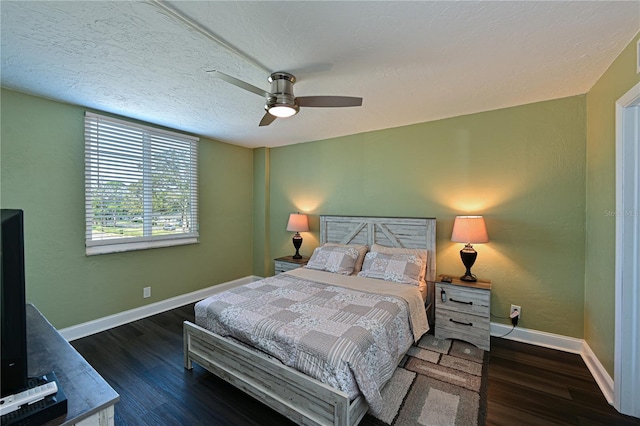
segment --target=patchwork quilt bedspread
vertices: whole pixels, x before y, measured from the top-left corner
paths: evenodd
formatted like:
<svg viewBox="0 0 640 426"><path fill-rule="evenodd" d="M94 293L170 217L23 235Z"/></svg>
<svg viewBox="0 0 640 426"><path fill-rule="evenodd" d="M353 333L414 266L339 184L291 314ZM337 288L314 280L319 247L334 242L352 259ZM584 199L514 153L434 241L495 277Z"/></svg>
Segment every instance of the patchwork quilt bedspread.
<svg viewBox="0 0 640 426"><path fill-rule="evenodd" d="M352 398L362 393L373 411L378 411L383 403L379 392L392 375L398 363L415 340L428 330L422 299L417 287L361 277L346 277L324 272L298 269L217 294L195 304L196 324L222 336L230 336L278 359L283 363L346 393ZM384 287L388 285L394 295L385 294ZM339 281L348 281L346 287Z"/></svg>

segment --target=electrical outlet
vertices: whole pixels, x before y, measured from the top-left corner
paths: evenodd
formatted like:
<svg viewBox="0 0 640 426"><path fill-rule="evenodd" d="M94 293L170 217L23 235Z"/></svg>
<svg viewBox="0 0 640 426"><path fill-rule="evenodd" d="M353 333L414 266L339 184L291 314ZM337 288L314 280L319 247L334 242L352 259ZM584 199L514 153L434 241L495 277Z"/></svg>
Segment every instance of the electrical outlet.
<svg viewBox="0 0 640 426"><path fill-rule="evenodd" d="M144 287L143 290L143 298L149 298L151 295L151 287Z"/></svg>
<svg viewBox="0 0 640 426"><path fill-rule="evenodd" d="M518 305L513 305L512 303L510 311L510 317L514 317L512 315L516 310L518 313L519 319L522 319L522 311L520 306Z"/></svg>

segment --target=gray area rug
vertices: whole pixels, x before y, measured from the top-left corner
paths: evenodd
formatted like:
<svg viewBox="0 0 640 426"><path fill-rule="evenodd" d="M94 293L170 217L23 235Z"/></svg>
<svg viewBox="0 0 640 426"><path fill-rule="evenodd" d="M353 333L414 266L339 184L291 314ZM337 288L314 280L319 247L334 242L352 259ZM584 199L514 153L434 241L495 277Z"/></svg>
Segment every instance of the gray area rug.
<svg viewBox="0 0 640 426"><path fill-rule="evenodd" d="M385 403L384 410L376 416L368 412L360 425L406 426L411 425L434 426L456 425L460 426L477 425L484 425L486 414L486 370L488 362L488 353L470 344L455 340L439 340L430 335L425 335L409 351L382 392Z"/></svg>

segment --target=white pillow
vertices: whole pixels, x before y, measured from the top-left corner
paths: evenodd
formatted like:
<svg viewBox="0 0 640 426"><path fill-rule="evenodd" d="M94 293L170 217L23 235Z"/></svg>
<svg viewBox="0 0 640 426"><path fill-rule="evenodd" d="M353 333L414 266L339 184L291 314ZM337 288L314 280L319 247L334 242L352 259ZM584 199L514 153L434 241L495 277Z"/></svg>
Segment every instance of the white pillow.
<svg viewBox="0 0 640 426"><path fill-rule="evenodd" d="M357 274L359 276L379 279L418 286L420 285L420 271L425 268L422 260L414 254L389 254L377 252L370 252L365 256L362 271Z"/></svg>
<svg viewBox="0 0 640 426"><path fill-rule="evenodd" d="M350 244L326 243L322 246L332 246L352 248L356 248L359 253L358 259L356 261L354 268L354 275L362 269L362 265L364 261L365 256L369 249L368 245Z"/></svg>
<svg viewBox="0 0 640 426"><path fill-rule="evenodd" d="M349 275L353 273L356 261L358 259L359 253L357 249L352 247L330 246L322 246L315 249L305 268L320 270L345 275Z"/></svg>
<svg viewBox="0 0 640 426"><path fill-rule="evenodd" d="M401 248L395 247L389 247L376 244L373 244L371 248L371 252L375 252L389 254L412 254L418 256L422 262L423 266L421 269L419 278L420 282L425 280L428 252L426 249Z"/></svg>

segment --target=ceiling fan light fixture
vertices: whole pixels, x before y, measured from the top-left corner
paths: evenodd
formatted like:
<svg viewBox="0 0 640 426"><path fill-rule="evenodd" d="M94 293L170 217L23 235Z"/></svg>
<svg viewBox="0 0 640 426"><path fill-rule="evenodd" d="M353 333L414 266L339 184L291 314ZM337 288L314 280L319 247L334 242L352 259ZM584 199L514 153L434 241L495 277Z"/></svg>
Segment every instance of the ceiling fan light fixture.
<svg viewBox="0 0 640 426"><path fill-rule="evenodd" d="M272 115L276 117L283 118L291 117L297 113L299 110L289 105L275 105L273 106L267 106L267 111Z"/></svg>
<svg viewBox="0 0 640 426"><path fill-rule="evenodd" d="M229 75L223 73L217 70L210 71L218 78L245 90L261 96L265 96L266 100L264 107L266 111L259 123L259 127L268 126L278 118L285 118L290 117L298 113L301 107L314 107L318 108L335 107L347 107L362 106L362 98L358 97L338 96L305 96L298 98L293 93L293 86L296 80L294 76L285 72L276 72L271 74L268 79L271 84L271 91L267 92L261 89Z"/></svg>

